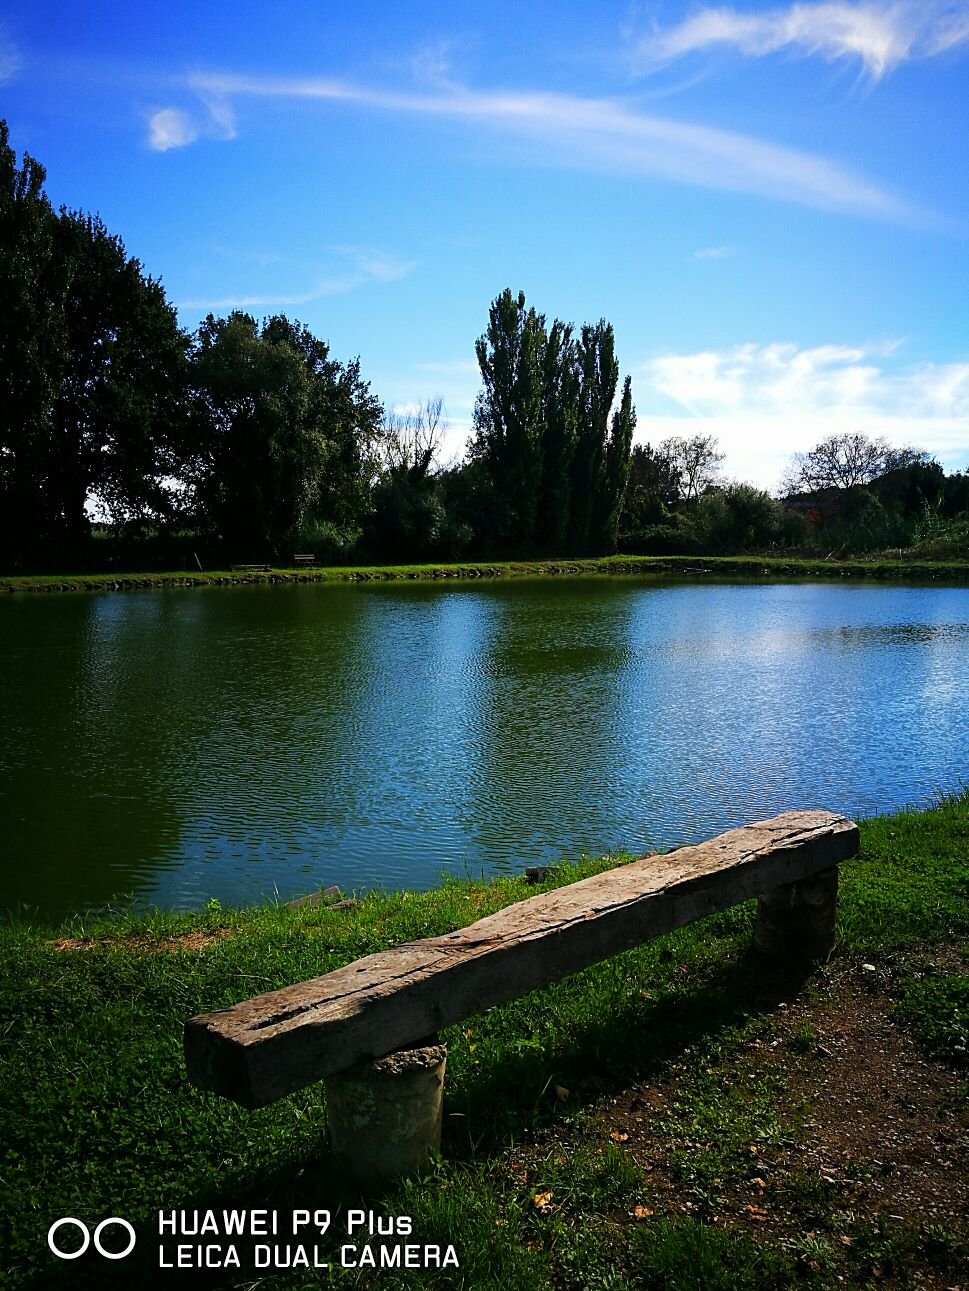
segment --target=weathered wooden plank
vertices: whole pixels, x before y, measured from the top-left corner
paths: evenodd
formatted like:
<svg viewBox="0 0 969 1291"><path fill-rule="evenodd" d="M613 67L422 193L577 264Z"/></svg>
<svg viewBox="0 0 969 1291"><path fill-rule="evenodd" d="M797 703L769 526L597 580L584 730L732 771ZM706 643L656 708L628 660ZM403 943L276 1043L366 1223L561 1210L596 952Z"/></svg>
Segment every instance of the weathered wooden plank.
<svg viewBox="0 0 969 1291"><path fill-rule="evenodd" d="M796 811L727 832L709 841L662 856L643 858L565 887L526 899L459 931L374 954L324 976L245 1001L234 1007L194 1018L186 1025L185 1050L190 1081L250 1107L257 1107L358 1062L411 1045L472 1014L524 994L705 915L831 868L857 852L858 828L851 820L826 811Z"/></svg>

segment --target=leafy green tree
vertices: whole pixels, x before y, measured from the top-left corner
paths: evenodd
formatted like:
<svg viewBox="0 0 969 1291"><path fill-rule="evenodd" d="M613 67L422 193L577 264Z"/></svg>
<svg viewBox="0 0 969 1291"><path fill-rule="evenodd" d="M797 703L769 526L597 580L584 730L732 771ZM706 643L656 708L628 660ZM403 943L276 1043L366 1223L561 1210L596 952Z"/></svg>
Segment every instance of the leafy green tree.
<svg viewBox="0 0 969 1291"><path fill-rule="evenodd" d="M53 405L54 448L48 482L49 496L70 550L86 537L90 522L87 506L92 500L116 522L168 518L177 506L177 494L172 486L184 446L187 337L179 327L174 307L168 303L161 282L145 276L138 260L128 257L120 238L110 234L98 217L62 210L57 219L56 244L67 283L63 321L66 355Z"/></svg>
<svg viewBox="0 0 969 1291"><path fill-rule="evenodd" d="M159 283L147 276L98 218L63 209L55 215L43 192L44 168L27 155L18 169L5 124L0 123L0 481L7 552L78 554L90 532L92 502L118 520L165 517L177 503L171 479L178 465L186 339Z"/></svg>
<svg viewBox="0 0 969 1291"><path fill-rule="evenodd" d="M232 550L277 550L312 516L340 526L358 521L368 500L370 451L377 438L382 409L361 376L357 360L345 366L330 358L328 347L304 326L277 315L259 326L253 316L236 310L226 318L207 317L198 330L192 354L192 376L199 426L195 473L196 493L201 510Z"/></svg>
<svg viewBox="0 0 969 1291"><path fill-rule="evenodd" d="M39 491L51 434L50 412L62 359L63 282L57 271L54 253L55 217L43 189L46 174L42 165L25 153L19 168L5 121L0 121L0 532L4 551L10 554L37 541L45 500Z"/></svg>
<svg viewBox="0 0 969 1291"><path fill-rule="evenodd" d="M629 478L622 515L623 532L630 535L637 534L647 527L663 523L679 498L679 472L667 452L661 447L655 449L648 443L634 446L631 453Z"/></svg>

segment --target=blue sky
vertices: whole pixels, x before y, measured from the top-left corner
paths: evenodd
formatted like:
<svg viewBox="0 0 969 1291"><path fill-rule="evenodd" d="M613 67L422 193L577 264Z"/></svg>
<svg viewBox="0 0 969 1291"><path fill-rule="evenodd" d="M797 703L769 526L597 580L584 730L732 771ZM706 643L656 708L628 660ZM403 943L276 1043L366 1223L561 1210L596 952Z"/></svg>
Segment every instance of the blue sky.
<svg viewBox="0 0 969 1291"><path fill-rule="evenodd" d="M612 321L622 368L632 374L641 441L699 432L718 435L730 475L772 487L791 454L833 431L858 429L931 450L949 469L969 466L969 0L712 5L601 3L338 3L169 0L166 4L0 0L0 114L8 119L13 145L45 163L51 200L98 213L165 288L188 329L209 311L284 312L305 322L343 359L358 355L378 397L397 409L441 393L451 421L448 448L461 451L479 383L473 352L492 298L508 285L551 318Z"/></svg>

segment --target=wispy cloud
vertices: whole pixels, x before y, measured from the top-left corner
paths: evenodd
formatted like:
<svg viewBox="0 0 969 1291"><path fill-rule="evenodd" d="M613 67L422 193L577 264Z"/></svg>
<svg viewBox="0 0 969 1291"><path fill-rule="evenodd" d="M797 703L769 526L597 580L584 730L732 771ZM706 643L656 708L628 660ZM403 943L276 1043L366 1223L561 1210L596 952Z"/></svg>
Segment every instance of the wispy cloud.
<svg viewBox="0 0 969 1291"><path fill-rule="evenodd" d="M694 251L692 257L695 260L718 260L732 257L736 252L736 248L731 245L723 245L703 248Z"/></svg>
<svg viewBox="0 0 969 1291"><path fill-rule="evenodd" d="M451 88L453 84L451 69L451 61L454 44L454 40L440 40L422 45L409 59L409 69L415 80L419 83L440 88Z"/></svg>
<svg viewBox="0 0 969 1291"><path fill-rule="evenodd" d="M19 52L4 30L0 26L0 84L13 78L22 65L22 61Z"/></svg>
<svg viewBox="0 0 969 1291"><path fill-rule="evenodd" d="M195 91L227 103L239 97L326 101L424 117L462 121L471 126L501 132L535 145L529 156L546 164L616 173L632 177L655 176L722 190L744 192L828 210L921 225L940 224L938 218L918 209L887 189L821 156L769 143L743 134L647 115L617 101L529 91L507 92L455 88L412 93L367 87L332 79L265 77L210 73L191 78Z"/></svg>
<svg viewBox="0 0 969 1291"><path fill-rule="evenodd" d="M670 434L700 431L717 435L728 454L728 464L734 472L772 486L793 452L806 450L827 433L850 429L887 437L896 444L916 444L953 466L965 467L969 445L969 361L898 366L897 357L903 343L895 340L857 346L825 345L803 348L791 343L745 344L721 350L654 357L638 369L639 437L656 441Z"/></svg>
<svg viewBox="0 0 969 1291"><path fill-rule="evenodd" d="M417 262L367 248L343 246L329 248L337 262L328 272L317 272L309 286L300 290L269 290L235 294L214 292L209 296L188 298L177 302L177 307L185 311L200 312L257 308L278 308L305 305L328 296L345 294L369 283L389 283L402 279L416 268ZM274 256L265 263L276 263L279 258Z"/></svg>
<svg viewBox="0 0 969 1291"><path fill-rule="evenodd" d="M235 137L235 115L228 101L219 95L200 92L199 98L204 111L189 112L183 109L170 107L154 111L148 118L148 145L152 150L163 152L188 146L200 138L209 138L229 140Z"/></svg>
<svg viewBox="0 0 969 1291"><path fill-rule="evenodd" d="M874 81L907 60L931 57L969 40L969 3L965 0L831 0L827 2L794 4L789 7L747 13L729 7L703 8L666 31L656 30L640 38L633 47L632 58L641 71L714 46L731 47L747 56L758 57L786 50L805 55L816 55L829 61L856 58Z"/></svg>

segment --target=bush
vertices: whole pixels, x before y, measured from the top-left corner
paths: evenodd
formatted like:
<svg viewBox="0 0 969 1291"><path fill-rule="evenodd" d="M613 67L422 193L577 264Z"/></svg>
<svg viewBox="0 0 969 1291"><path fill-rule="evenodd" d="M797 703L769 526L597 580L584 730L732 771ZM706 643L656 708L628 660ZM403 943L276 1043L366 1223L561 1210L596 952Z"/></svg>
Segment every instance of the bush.
<svg viewBox="0 0 969 1291"><path fill-rule="evenodd" d="M709 491L701 498L689 517L690 524L703 550L710 552L735 552L769 547L778 543L784 535L785 519L781 506L767 493L749 484L740 483Z"/></svg>

